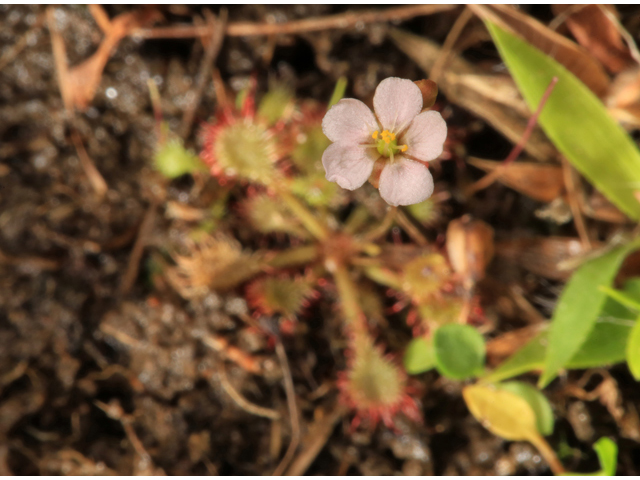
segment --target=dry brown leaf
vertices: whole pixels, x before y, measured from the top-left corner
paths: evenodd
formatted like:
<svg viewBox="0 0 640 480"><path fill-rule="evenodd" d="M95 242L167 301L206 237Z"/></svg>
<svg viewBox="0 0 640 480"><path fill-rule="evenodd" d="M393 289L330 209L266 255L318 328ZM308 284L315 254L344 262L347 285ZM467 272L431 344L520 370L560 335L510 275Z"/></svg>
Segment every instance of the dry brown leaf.
<svg viewBox="0 0 640 480"><path fill-rule="evenodd" d="M550 202L561 196L564 190L564 183L562 167L554 165L529 162L515 162L502 169L498 177L500 182L533 199L544 202ZM469 157L469 163L474 166L481 169L486 172L491 172L502 166L504 162L487 160L474 157Z"/></svg>
<svg viewBox="0 0 640 480"><path fill-rule="evenodd" d="M631 220L616 207L603 195L595 189L584 202L580 206L585 215L591 218L611 223L622 224L628 224Z"/></svg>
<svg viewBox="0 0 640 480"><path fill-rule="evenodd" d="M640 67L633 66L618 74L612 82L606 102L609 111L618 121L626 123L636 128L640 127Z"/></svg>
<svg viewBox="0 0 640 480"><path fill-rule="evenodd" d="M60 89L66 109L71 111L75 108L82 110L87 108L94 97L101 80L103 70L109 58L117 46L120 40L139 28L149 25L160 18L160 13L154 7L142 7L134 12L130 12L119 15L109 22L103 10L94 7L92 11L101 29L108 29L105 37L96 52L89 58L80 64L70 69L67 61L66 48L60 34L57 30L53 13L53 7L48 9L47 14Z"/></svg>
<svg viewBox="0 0 640 480"><path fill-rule="evenodd" d="M490 124L515 144L519 142L525 131L531 113L514 83L509 77L500 75L487 75L468 62L452 52L449 56L439 80L439 87L451 102L473 113ZM425 38L399 30L391 30L390 35L397 46L412 59L428 74L441 54L441 48L435 43ZM555 156L555 149L538 126L536 126L524 149L538 160L546 161Z"/></svg>
<svg viewBox="0 0 640 480"><path fill-rule="evenodd" d="M608 90L610 81L602 66L588 51L529 16L508 5L468 5L481 19L491 21L503 29L521 37L532 45L553 58L564 66L575 75L599 97L604 97Z"/></svg>
<svg viewBox="0 0 640 480"><path fill-rule="evenodd" d="M618 14L614 5L582 5L572 13L568 11L576 6L570 4L552 5L553 12L557 14L569 14L566 20L566 24L578 43L584 47L612 73L618 73L633 65L633 59L628 47L625 43L617 26L608 18L603 9L606 9L617 18Z"/></svg>
<svg viewBox="0 0 640 480"><path fill-rule="evenodd" d="M505 333L488 341L486 345L487 361L488 365L494 367L498 365L515 353L541 332L546 325L539 323Z"/></svg>
<svg viewBox="0 0 640 480"><path fill-rule="evenodd" d="M559 263L580 255L587 253L579 239L572 237L535 237L505 240L496 244L496 254L510 260L533 273L550 279L565 280L572 274L569 270L560 269Z"/></svg>

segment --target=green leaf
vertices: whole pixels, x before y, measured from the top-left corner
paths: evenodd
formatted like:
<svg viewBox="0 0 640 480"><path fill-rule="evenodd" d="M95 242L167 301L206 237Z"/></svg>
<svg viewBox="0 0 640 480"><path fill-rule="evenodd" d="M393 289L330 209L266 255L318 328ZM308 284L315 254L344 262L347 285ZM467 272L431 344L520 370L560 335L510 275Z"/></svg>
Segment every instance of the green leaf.
<svg viewBox="0 0 640 480"><path fill-rule="evenodd" d="M602 475L607 476L614 476L616 472L618 447L615 442L606 437L601 437L594 445L594 449L598 456L602 470Z"/></svg>
<svg viewBox="0 0 640 480"><path fill-rule="evenodd" d="M543 369L546 350L548 332L545 330L532 339L523 347L515 353L482 379L482 383L495 383L531 371Z"/></svg>
<svg viewBox="0 0 640 480"><path fill-rule="evenodd" d="M174 139L166 142L154 153L154 167L165 177L171 179L179 177L188 173L193 173L197 171L206 171L207 169L198 156L190 150L187 150L180 139Z"/></svg>
<svg viewBox="0 0 640 480"><path fill-rule="evenodd" d="M610 299L590 334L579 350L567 364L567 368L591 368L611 365L625 360L625 347L634 323L630 318L633 318L626 309ZM548 339L548 331L546 330L539 334L517 352L482 379L482 383L495 383L527 372L543 369ZM614 317L608 312L615 312Z"/></svg>
<svg viewBox="0 0 640 480"><path fill-rule="evenodd" d="M615 442L606 437L601 437L594 445L594 449L599 459L601 470L590 474L568 472L561 475L565 476L615 476L617 464L617 458L618 448Z"/></svg>
<svg viewBox="0 0 640 480"><path fill-rule="evenodd" d="M585 342L571 360L566 365L567 368L578 369L591 368L607 366L625 361L625 347L630 333L634 324L634 321L619 318L607 317L598 320L591 333Z"/></svg>
<svg viewBox="0 0 640 480"><path fill-rule="evenodd" d="M532 111L536 109L546 89L555 76L559 79L539 118L539 123L549 138L563 155L600 191L627 215L634 219L640 219L640 204L633 195L640 185L640 152L628 134L613 120L600 100L577 78L563 66L520 38L487 21L486 24L501 55L527 103ZM552 374L550 369L544 380Z"/></svg>
<svg viewBox="0 0 640 480"><path fill-rule="evenodd" d="M599 289L613 299L619 303L630 309L640 312L640 303L631 295L623 291L620 291L607 286L601 285Z"/></svg>
<svg viewBox="0 0 640 480"><path fill-rule="evenodd" d="M622 262L628 253L638 247L640 241L636 240L623 246L618 247L606 254L585 263L575 272L565 288L559 300L552 319L549 334L549 340L546 354L544 371L538 384L541 388L547 385L568 362L574 357L593 329L606 300L606 294L597 288L601 285L610 285L614 278Z"/></svg>
<svg viewBox="0 0 640 480"><path fill-rule="evenodd" d="M554 418L552 409L550 404L546 397L535 387L526 383L513 381L498 385L499 389L505 390L515 394L522 398L527 402L534 412L536 417L536 425L539 432L544 436L552 435L554 427Z"/></svg>
<svg viewBox="0 0 640 480"><path fill-rule="evenodd" d="M405 352L403 361L406 369L409 374L418 374L430 370L435 367L436 361L435 356L435 352L432 338L428 339L420 337L412 340L407 348Z"/></svg>
<svg viewBox="0 0 640 480"><path fill-rule="evenodd" d="M636 380L640 382L640 319L636 321L636 322L629 335L625 351L626 353L626 358L629 369Z"/></svg>
<svg viewBox="0 0 640 480"><path fill-rule="evenodd" d="M462 380L481 373L484 365L486 349L483 337L477 330L470 326L457 324L448 324L437 329L434 335L434 346L437 370L443 375L453 379Z"/></svg>
<svg viewBox="0 0 640 480"><path fill-rule="evenodd" d="M634 300L640 304L640 277L635 277L630 279L625 282L623 290L628 296L630 298Z"/></svg>

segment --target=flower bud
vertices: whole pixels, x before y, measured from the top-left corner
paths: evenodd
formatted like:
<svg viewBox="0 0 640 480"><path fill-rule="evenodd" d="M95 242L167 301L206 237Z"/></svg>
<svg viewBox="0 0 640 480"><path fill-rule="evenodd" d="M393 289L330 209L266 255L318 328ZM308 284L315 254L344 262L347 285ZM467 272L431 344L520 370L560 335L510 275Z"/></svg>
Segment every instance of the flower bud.
<svg viewBox="0 0 640 480"><path fill-rule="evenodd" d="M432 107L435 103L437 97L438 91L438 86L433 80L424 79L413 82L418 86L422 94L423 102L423 109L428 109Z"/></svg>

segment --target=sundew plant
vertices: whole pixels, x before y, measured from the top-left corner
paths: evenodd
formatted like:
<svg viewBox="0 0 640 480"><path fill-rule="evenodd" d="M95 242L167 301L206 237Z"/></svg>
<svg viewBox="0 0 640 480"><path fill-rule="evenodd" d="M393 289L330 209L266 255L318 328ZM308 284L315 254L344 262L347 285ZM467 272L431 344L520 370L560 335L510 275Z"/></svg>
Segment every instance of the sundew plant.
<svg viewBox="0 0 640 480"><path fill-rule="evenodd" d="M220 232L223 222L207 233L187 259L176 258L181 283L190 287L244 288L256 321L266 315L277 321L272 335L288 335L307 317L320 297L334 301L332 315L340 322L344 341L344 368L335 379L340 401L352 417L351 428L375 429L379 422L394 432L399 414L411 422L423 422L418 374L432 370L453 381L463 382L462 395L471 413L491 432L508 440L531 441L556 475L566 470L544 437L554 433L554 415L543 389L562 369L595 367L628 360L632 374L638 375L639 346L633 314L640 314L640 302L632 285L620 292L610 286L624 257L640 246L639 241L629 239L592 259L585 259L568 283L549 324L494 369L487 366L487 343L481 331L488 322L477 287L494 255L494 232L490 226L467 215L449 223L444 243L432 242L415 231L421 223L426 226L439 207L433 198L434 180L428 164L446 151L447 125L441 113L433 109L438 87L432 82L390 77L381 81L373 95L373 111L358 99L334 97L334 104L300 103L280 90L267 91L256 105L254 89L242 92L236 105L221 105L214 119L202 127L202 159L220 185L241 196L242 213L258 235L276 235L289 247L244 252ZM397 299L388 310L396 321L402 318L414 337L403 349L393 350L377 332L381 301L372 301L372 284ZM400 225L421 244L401 260L392 260L387 253L399 244L387 241L395 225ZM568 72L556 72L536 112L544 123L554 105L554 84L574 81ZM595 446L605 470L616 460L605 437ZM538 386L511 379L524 373L542 371ZM498 44L508 52L518 41L491 26L504 42ZM529 47L545 68L552 69L555 62ZM345 192L364 188L362 195L350 198Z"/></svg>

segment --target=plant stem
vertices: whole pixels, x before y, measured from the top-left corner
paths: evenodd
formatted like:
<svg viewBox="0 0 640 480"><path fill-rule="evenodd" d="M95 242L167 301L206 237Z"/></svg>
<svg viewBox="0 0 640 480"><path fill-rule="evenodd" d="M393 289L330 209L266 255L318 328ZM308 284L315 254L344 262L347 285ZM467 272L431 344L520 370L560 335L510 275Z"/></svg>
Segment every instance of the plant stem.
<svg viewBox="0 0 640 480"><path fill-rule="evenodd" d="M382 285L392 288L396 290L402 290L400 282L399 276L390 270L380 267L368 267L364 269L365 275L370 279Z"/></svg>
<svg viewBox="0 0 640 480"><path fill-rule="evenodd" d="M428 241L416 226L415 226L402 209L398 209L396 215L396 220L398 224L411 238L414 242L420 246L426 246L430 243Z"/></svg>
<svg viewBox="0 0 640 480"><path fill-rule="evenodd" d="M293 248L283 251L275 253L272 257L266 260L267 265L274 268L284 268L292 266L303 265L313 261L317 258L319 253L317 245L307 245L297 248Z"/></svg>
<svg viewBox="0 0 640 480"><path fill-rule="evenodd" d="M329 228L321 223L316 216L312 213L292 194L284 187L281 185L274 185L274 188L291 211L317 240L324 241L329 237Z"/></svg>
<svg viewBox="0 0 640 480"><path fill-rule="evenodd" d="M358 231L361 227L365 225L369 219L370 215L366 207L359 205L353 211L345 221L342 227L342 231L347 234L353 234Z"/></svg>
<svg viewBox="0 0 640 480"><path fill-rule="evenodd" d="M538 435L530 440L538 450L547 462L554 475L559 475L565 472L565 470L563 466L557 457L553 449L549 445L543 437Z"/></svg>
<svg viewBox="0 0 640 480"><path fill-rule="evenodd" d="M334 264L330 270L334 277L340 298L342 309L348 325L352 328L355 335L366 333L365 316L359 303L357 289L351 278L347 269L343 264Z"/></svg>
<svg viewBox="0 0 640 480"><path fill-rule="evenodd" d="M388 208L388 209L386 214L384 218L375 228L368 232L363 235L363 238L367 241L372 242L385 235L392 226L395 220L397 209L397 207L392 206Z"/></svg>

